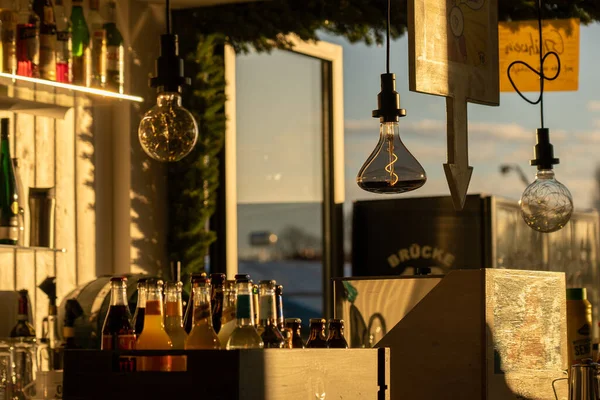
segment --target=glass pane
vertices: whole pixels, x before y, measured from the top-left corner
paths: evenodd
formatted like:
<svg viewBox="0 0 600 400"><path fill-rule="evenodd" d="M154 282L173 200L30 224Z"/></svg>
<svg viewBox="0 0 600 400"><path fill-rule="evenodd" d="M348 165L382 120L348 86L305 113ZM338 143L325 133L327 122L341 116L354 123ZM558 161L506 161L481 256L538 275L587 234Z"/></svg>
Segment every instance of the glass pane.
<svg viewBox="0 0 600 400"><path fill-rule="evenodd" d="M255 283L263 279L274 279L284 286L284 316L302 318L306 326L309 318L322 315L322 223L321 219L323 195L322 148L323 132L321 60L280 50L267 54L238 55L236 62L237 149L238 234L239 258L239 272L250 274Z"/></svg>

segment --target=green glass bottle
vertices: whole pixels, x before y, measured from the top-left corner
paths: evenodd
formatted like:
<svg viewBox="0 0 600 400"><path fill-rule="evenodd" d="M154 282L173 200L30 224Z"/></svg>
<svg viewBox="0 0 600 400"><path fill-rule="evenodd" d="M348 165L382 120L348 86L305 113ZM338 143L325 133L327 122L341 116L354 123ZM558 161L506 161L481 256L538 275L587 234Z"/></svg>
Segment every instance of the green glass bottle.
<svg viewBox="0 0 600 400"><path fill-rule="evenodd" d="M10 153L9 134L9 118L2 118L0 122L0 133L1 137L0 148L0 244L16 245L18 240L19 232L18 224L19 204L18 194L13 164Z"/></svg>
<svg viewBox="0 0 600 400"><path fill-rule="evenodd" d="M72 7L71 21L72 27L72 46L73 68L73 83L80 85L91 86L91 60L90 33L84 15L82 4L82 0L73 0Z"/></svg>
<svg viewBox="0 0 600 400"><path fill-rule="evenodd" d="M122 94L124 90L124 62L125 54L123 37L117 27L116 20L116 2L111 0L108 4L108 17L107 21L104 25L107 35L107 54L106 77L106 89L117 92Z"/></svg>

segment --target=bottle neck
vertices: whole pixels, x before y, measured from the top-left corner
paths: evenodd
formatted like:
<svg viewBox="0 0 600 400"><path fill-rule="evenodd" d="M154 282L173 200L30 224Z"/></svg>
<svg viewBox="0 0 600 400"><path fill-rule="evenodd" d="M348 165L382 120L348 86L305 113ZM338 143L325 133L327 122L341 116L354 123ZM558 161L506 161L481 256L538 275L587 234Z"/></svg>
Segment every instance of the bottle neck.
<svg viewBox="0 0 600 400"><path fill-rule="evenodd" d="M323 325L318 325L316 326L311 326L310 334L310 338L313 339L317 338L321 338L324 336L324 332L325 326Z"/></svg>
<svg viewBox="0 0 600 400"><path fill-rule="evenodd" d="M20 321L28 321L29 319L29 306L27 297L23 295L21 295L19 299L18 306L18 312L17 319Z"/></svg>
<svg viewBox="0 0 600 400"><path fill-rule="evenodd" d="M127 306L126 288L125 284L121 282L113 282L111 289L111 301L110 306Z"/></svg>
<svg viewBox="0 0 600 400"><path fill-rule="evenodd" d="M147 291L145 287L138 287L138 297L137 304L136 308L144 308L146 307L147 295Z"/></svg>
<svg viewBox="0 0 600 400"><path fill-rule="evenodd" d="M331 329L330 327L329 337L333 339L340 339L344 337L343 332L343 327L332 327Z"/></svg>
<svg viewBox="0 0 600 400"><path fill-rule="evenodd" d="M170 283L167 283L165 293L165 303L166 307L165 314L165 324L170 327L178 326L183 328L182 313L182 301L181 284L179 283L174 284Z"/></svg>
<svg viewBox="0 0 600 400"><path fill-rule="evenodd" d="M205 324L212 327L212 314L210 298L210 288L204 285L200 285L193 288L193 325Z"/></svg>
<svg viewBox="0 0 600 400"><path fill-rule="evenodd" d="M275 325L276 311L275 296L272 292L268 293L261 294L259 300L260 307L259 314L259 318L261 325L266 326L271 324Z"/></svg>
<svg viewBox="0 0 600 400"><path fill-rule="evenodd" d="M283 324L284 322L283 308L282 299L282 295L278 295L280 294L276 295L276 305L277 319L278 323L279 323Z"/></svg>

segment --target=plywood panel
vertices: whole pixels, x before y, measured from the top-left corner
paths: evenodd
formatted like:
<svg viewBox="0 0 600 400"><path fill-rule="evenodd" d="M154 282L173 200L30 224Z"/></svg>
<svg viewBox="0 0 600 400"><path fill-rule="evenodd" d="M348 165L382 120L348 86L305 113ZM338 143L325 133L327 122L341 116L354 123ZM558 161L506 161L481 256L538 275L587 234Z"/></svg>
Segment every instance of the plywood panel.
<svg viewBox="0 0 600 400"><path fill-rule="evenodd" d="M55 243L56 247L66 249L66 253L56 253L57 295L59 299L75 287L77 281L76 260L76 238L75 234L76 228L75 185L75 151L74 110L70 110L67 114L65 120L56 120L55 149L55 172L56 194Z"/></svg>
<svg viewBox="0 0 600 400"><path fill-rule="evenodd" d="M0 291L5 290L14 290L15 280L14 259L14 255L13 250L7 249L0 249Z"/></svg>
<svg viewBox="0 0 600 400"><path fill-rule="evenodd" d="M35 153L36 149L35 142L35 124L34 126L35 117L24 114L15 114L16 127L15 128L15 157L19 159L19 172L21 179L25 199L28 199L29 187L34 187L36 184L35 180L36 176ZM30 244L29 237L30 215L28 203L26 201L24 206L25 212L25 220L24 224L25 230L25 245Z"/></svg>
<svg viewBox="0 0 600 400"><path fill-rule="evenodd" d="M95 234L95 177L94 154L94 138L92 127L91 103L87 98L77 95L75 102L75 170L76 222L77 254L77 283L80 284L94 279L96 275L95 270L96 249Z"/></svg>

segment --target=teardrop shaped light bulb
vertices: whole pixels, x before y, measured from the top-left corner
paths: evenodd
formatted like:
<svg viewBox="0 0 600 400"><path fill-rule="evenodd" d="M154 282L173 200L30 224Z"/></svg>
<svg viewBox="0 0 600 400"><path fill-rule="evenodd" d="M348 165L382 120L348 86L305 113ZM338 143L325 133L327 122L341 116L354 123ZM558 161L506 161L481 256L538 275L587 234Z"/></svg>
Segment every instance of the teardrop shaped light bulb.
<svg viewBox="0 0 600 400"><path fill-rule="evenodd" d="M195 146L198 136L198 127L192 114L182 106L181 94L174 92L161 92L157 98L157 104L145 114L139 126L138 135L141 146L148 155L157 161L166 162L176 162L188 155Z"/></svg>
<svg viewBox="0 0 600 400"><path fill-rule="evenodd" d="M382 122L380 126L380 136L379 141L375 149L366 161L360 170L357 177L357 183L363 190L380 194L396 194L403 193L417 189L423 186L427 179L425 171L417 160L404 145L399 136L399 122Z"/></svg>
<svg viewBox="0 0 600 400"><path fill-rule="evenodd" d="M523 193L519 202L523 219L524 219L528 226L537 231L547 233L558 231L566 225L570 219L573 211L573 202L571 194L567 187L555 179L555 175L553 169L542 169L537 172L535 181L528 186Z"/></svg>

